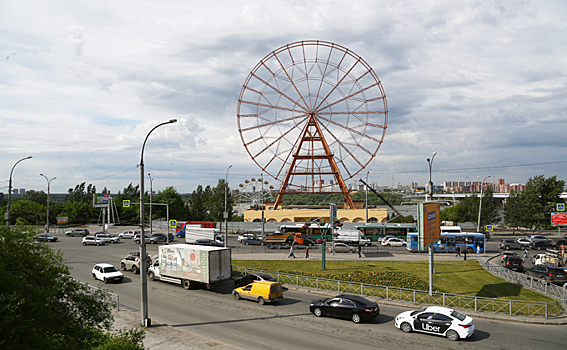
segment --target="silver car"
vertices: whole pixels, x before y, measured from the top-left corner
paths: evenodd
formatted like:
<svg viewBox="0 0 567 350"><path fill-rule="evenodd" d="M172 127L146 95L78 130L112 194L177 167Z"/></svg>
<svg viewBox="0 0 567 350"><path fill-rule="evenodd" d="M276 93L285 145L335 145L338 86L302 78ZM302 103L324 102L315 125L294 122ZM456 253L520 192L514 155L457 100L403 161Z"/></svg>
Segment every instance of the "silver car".
<svg viewBox="0 0 567 350"><path fill-rule="evenodd" d="M95 246L105 245L105 241L95 236L87 236L83 238L82 243L84 245L97 245Z"/></svg>

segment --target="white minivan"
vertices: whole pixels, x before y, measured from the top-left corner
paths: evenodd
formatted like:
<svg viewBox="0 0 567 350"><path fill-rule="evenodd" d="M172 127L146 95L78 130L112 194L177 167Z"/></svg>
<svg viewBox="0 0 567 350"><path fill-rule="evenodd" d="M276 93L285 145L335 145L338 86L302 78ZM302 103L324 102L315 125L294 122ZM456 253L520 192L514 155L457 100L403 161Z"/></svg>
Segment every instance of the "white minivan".
<svg viewBox="0 0 567 350"><path fill-rule="evenodd" d="M333 237L333 242L340 242L350 244L354 244L368 246L372 245L372 241L364 236L363 232L359 230L345 230L339 229L334 232Z"/></svg>

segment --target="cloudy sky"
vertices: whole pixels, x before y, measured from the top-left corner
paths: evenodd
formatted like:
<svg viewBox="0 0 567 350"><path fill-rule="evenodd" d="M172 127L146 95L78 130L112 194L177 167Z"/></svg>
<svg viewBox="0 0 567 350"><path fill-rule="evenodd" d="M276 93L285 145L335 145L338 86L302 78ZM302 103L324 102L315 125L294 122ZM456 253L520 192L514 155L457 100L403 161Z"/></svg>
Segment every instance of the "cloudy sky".
<svg viewBox="0 0 567 350"><path fill-rule="evenodd" d="M255 65L273 50L290 43L305 40L323 40L342 45L363 58L379 77L386 93L389 110L388 126L383 145L362 174L380 185L427 183L429 175L426 158L437 152L433 165L433 182L477 179L490 175L510 183L525 183L529 178L541 174L567 180L567 1L488 1L172 1L70 1L0 0L0 179L0 191L6 193L11 168L21 157L34 156L18 164L13 173L13 187L46 191L46 181L39 174L58 178L51 183L52 192L61 193L82 182L117 192L139 181L140 150L145 136L155 125L176 117L178 123L157 128L147 142L144 157L146 172L152 173L154 190L172 185L181 193L192 192L198 184L215 185L232 163L228 178L233 188L262 172L244 149L237 127L237 104L242 85ZM278 188L280 182L267 179Z"/></svg>

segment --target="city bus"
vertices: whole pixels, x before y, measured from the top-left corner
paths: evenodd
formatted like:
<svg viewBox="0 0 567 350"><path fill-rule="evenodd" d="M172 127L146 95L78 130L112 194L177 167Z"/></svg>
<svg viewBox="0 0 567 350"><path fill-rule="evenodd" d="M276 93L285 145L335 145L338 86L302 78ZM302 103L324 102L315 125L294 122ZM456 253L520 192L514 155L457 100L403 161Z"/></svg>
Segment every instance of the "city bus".
<svg viewBox="0 0 567 350"><path fill-rule="evenodd" d="M417 227L415 223L371 223L359 226L355 226L356 229L362 231L365 237L375 242L387 236L393 236L399 238L406 239L409 233L413 233L417 232Z"/></svg>
<svg viewBox="0 0 567 350"><path fill-rule="evenodd" d="M480 252L484 254L485 248L485 235L480 233L445 232L442 232L439 240L435 243L432 246L435 252L456 252L456 245L460 246L461 252L467 251L469 253L477 252L476 251L477 244L480 248ZM408 233L407 238L407 249L413 252L419 252L418 243L418 234L416 233Z"/></svg>

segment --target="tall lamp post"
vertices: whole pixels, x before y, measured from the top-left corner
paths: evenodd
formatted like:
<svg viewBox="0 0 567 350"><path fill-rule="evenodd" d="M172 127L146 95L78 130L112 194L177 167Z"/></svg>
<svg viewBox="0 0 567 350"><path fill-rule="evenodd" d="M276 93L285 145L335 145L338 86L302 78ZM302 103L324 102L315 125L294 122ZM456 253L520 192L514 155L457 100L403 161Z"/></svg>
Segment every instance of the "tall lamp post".
<svg viewBox="0 0 567 350"><path fill-rule="evenodd" d="M365 223L368 224L368 188L369 187L365 186L365 201L366 215L366 219ZM366 178L366 184L368 184L368 181L369 171L367 171Z"/></svg>
<svg viewBox="0 0 567 350"><path fill-rule="evenodd" d="M153 180L151 177L150 173L148 173L148 176L150 180L150 211L149 215L150 227L150 235L154 234L153 233L152 214L152 205L153 187Z"/></svg>
<svg viewBox="0 0 567 350"><path fill-rule="evenodd" d="M481 211L483 194L483 185L487 178L488 179L492 175L487 175L483 180L480 185L481 187L480 196L479 209L477 227L477 232L480 232ZM477 176L478 179L481 179L479 178L481 177Z"/></svg>
<svg viewBox="0 0 567 350"><path fill-rule="evenodd" d="M228 175L229 169L233 166L230 163L226 171L224 193L225 191L224 211L223 215L224 217L225 229L224 246L226 247L227 246L228 234L228 229L227 222L228 218L227 205L227 200L228 180Z"/></svg>
<svg viewBox="0 0 567 350"><path fill-rule="evenodd" d="M6 226L9 227L10 225L10 218L11 202L12 182L12 177L13 171L16 165L22 161L24 160L33 158L32 156L28 156L17 161L12 168L10 174L9 183L8 198L8 202L7 211L5 215L6 222Z"/></svg>
<svg viewBox="0 0 567 350"><path fill-rule="evenodd" d="M432 291L433 282L433 274L435 274L434 261L434 251L431 245L428 247L429 257L429 294L431 297L433 290ZM432 166L434 158L436 154L436 151L434 151L431 158L428 157L427 159L429 170L429 199L426 198L426 201L429 201L433 199L433 193L432 170Z"/></svg>
<svg viewBox="0 0 567 350"><path fill-rule="evenodd" d="M48 177L43 174L41 174L39 175L43 177L46 179L48 187L47 188L47 207L46 226L46 233L49 233L49 213L50 195L50 182L55 179L57 178L55 177L49 180Z"/></svg>
<svg viewBox="0 0 567 350"><path fill-rule="evenodd" d="M426 160L427 160L429 168L429 198L426 198L426 201L432 200L433 198L433 192L432 173L432 166L434 158L436 154L436 151L434 151L431 158L428 157Z"/></svg>
<svg viewBox="0 0 567 350"><path fill-rule="evenodd" d="M145 145L150 134L158 127L168 124L176 123L178 119L171 119L167 122L164 122L157 125L148 133L144 141L141 152L141 157L139 166L140 168L140 232L141 236L140 247L140 253L141 271L140 275L141 285L141 312L142 324L147 327L151 326L151 321L148 316L148 302L147 279L147 272L146 247L144 227L144 163L143 158Z"/></svg>

